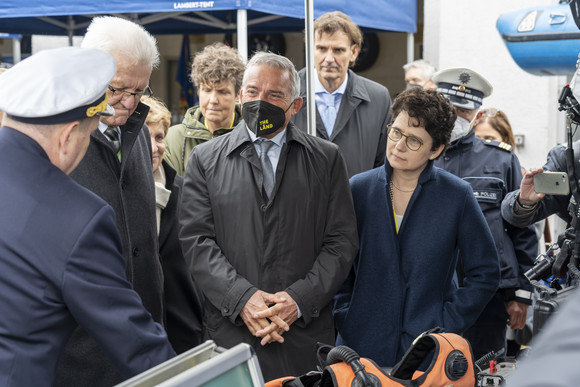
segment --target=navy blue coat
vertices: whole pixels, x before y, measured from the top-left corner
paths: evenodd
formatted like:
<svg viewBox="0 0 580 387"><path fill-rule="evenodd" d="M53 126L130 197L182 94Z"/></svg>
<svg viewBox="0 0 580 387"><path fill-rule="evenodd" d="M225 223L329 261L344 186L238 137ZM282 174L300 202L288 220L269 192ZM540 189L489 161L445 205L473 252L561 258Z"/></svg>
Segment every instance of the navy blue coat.
<svg viewBox="0 0 580 387"><path fill-rule="evenodd" d="M73 179L102 198L113 207L116 217L116 222L121 238L127 278L141 298L144 305L156 322L162 322L164 318L163 274L159 257L158 237L156 228L155 195L151 156L151 141L148 129L144 123L149 110L147 105L140 103L125 125L121 125L122 163L118 159L108 139L97 129L91 135L90 143L86 155L78 166L70 175ZM80 329L73 333L59 365L56 386L71 386L84 379L84 385L107 387L121 382L119 376L94 340Z"/></svg>
<svg viewBox="0 0 580 387"><path fill-rule="evenodd" d="M116 228L114 212L106 202L78 184L51 163L43 149L35 141L21 133L4 126L0 130L0 177L3 183L0 192L0 327L0 386L31 386L52 385L58 361L68 339L78 324L97 341L123 377L130 377L170 358L174 353L161 326L155 323L126 278L119 234Z"/></svg>
<svg viewBox="0 0 580 387"><path fill-rule="evenodd" d="M461 333L473 323L496 290L499 280L499 264L491 234L469 184L429 163L421 175L406 210L397 235L388 184L392 169L386 160L386 165L355 176L351 180L360 244L359 252L349 277L335 297L334 310L335 324L338 330L337 344L344 344L354 349L362 356L374 359L380 366L392 366L400 360L415 338L424 331L439 326L450 332ZM458 288L454 276L459 250L469 251L464 262L465 276L464 287Z"/></svg>

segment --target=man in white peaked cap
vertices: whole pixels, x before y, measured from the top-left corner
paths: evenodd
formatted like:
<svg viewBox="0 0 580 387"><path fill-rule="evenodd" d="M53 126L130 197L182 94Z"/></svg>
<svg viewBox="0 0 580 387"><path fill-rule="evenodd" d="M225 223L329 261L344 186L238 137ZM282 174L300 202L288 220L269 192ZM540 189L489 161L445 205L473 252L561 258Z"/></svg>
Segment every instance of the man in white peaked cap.
<svg viewBox="0 0 580 387"><path fill-rule="evenodd" d="M58 361L69 338L76 326L82 326L100 345L125 379L175 356L162 327L154 322L126 277L120 239L113 210L105 201L81 186L68 176L80 162L88 147L91 132L97 128L100 116L111 116L114 110L108 105L107 86L116 73L116 63L110 55L98 50L68 47L42 51L21 62L0 76L0 109L6 113L0 132L0 178L3 182L0 194L0 303L0 386L27 386L52 385Z"/></svg>

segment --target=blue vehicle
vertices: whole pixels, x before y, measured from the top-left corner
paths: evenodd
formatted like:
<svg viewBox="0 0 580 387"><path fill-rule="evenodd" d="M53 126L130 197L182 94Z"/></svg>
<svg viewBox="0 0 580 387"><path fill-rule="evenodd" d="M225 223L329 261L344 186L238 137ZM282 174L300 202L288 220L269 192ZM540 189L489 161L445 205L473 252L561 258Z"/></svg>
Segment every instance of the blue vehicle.
<svg viewBox="0 0 580 387"><path fill-rule="evenodd" d="M567 2L560 2L560 4L533 7L503 14L498 18L496 26L514 61L524 70L535 75L572 75L576 69L576 64L580 50L580 31L575 22L571 9L571 5Z"/></svg>

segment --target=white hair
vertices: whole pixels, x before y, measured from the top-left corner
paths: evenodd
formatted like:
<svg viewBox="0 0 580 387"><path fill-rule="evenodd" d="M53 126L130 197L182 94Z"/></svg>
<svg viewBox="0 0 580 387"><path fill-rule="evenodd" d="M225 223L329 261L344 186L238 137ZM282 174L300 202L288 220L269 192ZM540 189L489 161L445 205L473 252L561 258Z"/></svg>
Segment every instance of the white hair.
<svg viewBox="0 0 580 387"><path fill-rule="evenodd" d="M98 49L104 51L116 58L122 56L126 58L134 65L155 68L159 65L160 57L155 38L141 26L128 20L122 18L109 16L94 17L89 26L80 47Z"/></svg>
<svg viewBox="0 0 580 387"><path fill-rule="evenodd" d="M410 69L413 68L417 68L422 69L425 80L431 80L434 74L437 70L431 63L426 60L422 59L419 59L412 62L408 63L403 66L405 73Z"/></svg>
<svg viewBox="0 0 580 387"><path fill-rule="evenodd" d="M269 52L257 52L250 60L247 65L244 74L242 82L242 87L244 87L247 79L247 75L252 67L259 65L265 65L284 70L289 73L292 100L298 99L300 92L300 79L293 63L288 58Z"/></svg>

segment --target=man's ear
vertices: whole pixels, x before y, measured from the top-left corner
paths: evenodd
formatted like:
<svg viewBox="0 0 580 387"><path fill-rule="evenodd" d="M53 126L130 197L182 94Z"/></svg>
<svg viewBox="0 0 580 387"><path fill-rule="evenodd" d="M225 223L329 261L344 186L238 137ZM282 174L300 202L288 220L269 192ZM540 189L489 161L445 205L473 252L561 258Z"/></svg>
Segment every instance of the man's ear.
<svg viewBox="0 0 580 387"><path fill-rule="evenodd" d="M360 46L355 44L354 43L351 47L352 54L350 59L350 63L353 65L350 67L354 66L354 64L360 52Z"/></svg>
<svg viewBox="0 0 580 387"><path fill-rule="evenodd" d="M303 100L302 97L298 97L293 103L293 110L292 115L293 115L297 114L300 110L303 104Z"/></svg>
<svg viewBox="0 0 580 387"><path fill-rule="evenodd" d="M75 121L63 125L58 131L58 136L59 152L63 152L62 153L67 155L70 150L71 143L74 137L79 135L79 121Z"/></svg>

